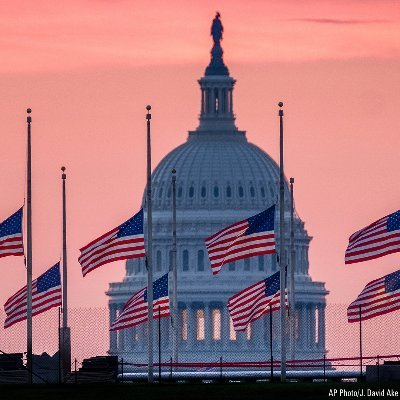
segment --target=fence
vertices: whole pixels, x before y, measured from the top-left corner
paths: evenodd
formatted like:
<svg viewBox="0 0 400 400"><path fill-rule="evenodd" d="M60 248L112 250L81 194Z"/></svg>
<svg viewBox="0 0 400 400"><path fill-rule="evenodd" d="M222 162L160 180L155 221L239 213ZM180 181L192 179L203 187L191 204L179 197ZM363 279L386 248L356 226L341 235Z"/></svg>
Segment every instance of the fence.
<svg viewBox="0 0 400 400"><path fill-rule="evenodd" d="M264 316L262 320L257 322L246 332L233 336L231 330L223 331L223 327L207 326L201 322L201 313L196 321L196 331L193 337L180 330L179 365L172 363L171 333L168 318L161 319L161 347L159 353L157 320L155 324L154 360L156 364L154 373L158 373L159 355L163 375L168 376L172 371L212 373L216 376L222 371L245 375L250 372L265 371L265 376L271 368L269 324L269 315ZM308 327L309 338L316 338L309 342L296 333L295 356L292 361L288 351L288 371L343 371L360 371L360 339L358 323L348 323L346 313L347 305L327 304L325 311L325 330L314 323ZM69 309L69 322L71 329L71 343L72 363L76 358L78 369L83 359L99 355L108 355L110 350L109 321L109 313L107 309L94 308L90 309ZM396 311L395 312L362 322L362 366L373 365L383 360L400 360L400 347L398 340L398 325L400 316ZM120 336L112 353L124 361L124 372L146 373L147 354L146 325L120 332ZM46 353L53 356L58 350L58 309L53 309L33 318L33 354ZM0 316L0 351L7 353L22 353L26 351L26 322L21 322L7 329L2 328L5 316L1 311ZM280 356L278 313L275 313L272 329L273 366L276 373L280 366L279 362ZM324 332L325 342L323 347L319 336ZM51 368L57 369L57 365L53 363ZM261 323L265 329L260 333Z"/></svg>

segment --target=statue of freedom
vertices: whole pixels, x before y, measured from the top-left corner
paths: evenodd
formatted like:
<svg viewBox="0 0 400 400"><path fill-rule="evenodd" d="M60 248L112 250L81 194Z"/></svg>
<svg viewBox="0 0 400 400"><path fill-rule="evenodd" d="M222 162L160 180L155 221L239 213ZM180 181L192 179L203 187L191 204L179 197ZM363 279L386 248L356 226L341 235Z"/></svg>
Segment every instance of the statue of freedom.
<svg viewBox="0 0 400 400"><path fill-rule="evenodd" d="M221 40L222 40L223 27L220 18L220 14L221 13L217 12L215 17L212 23L211 32L212 38L213 36L214 45L219 45Z"/></svg>

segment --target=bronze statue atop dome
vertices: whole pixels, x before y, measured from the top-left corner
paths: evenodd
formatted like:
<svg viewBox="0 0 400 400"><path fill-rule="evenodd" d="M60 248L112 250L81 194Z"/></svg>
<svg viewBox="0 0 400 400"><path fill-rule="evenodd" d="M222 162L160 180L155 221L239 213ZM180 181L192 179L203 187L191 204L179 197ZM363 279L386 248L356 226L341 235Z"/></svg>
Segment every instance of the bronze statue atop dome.
<svg viewBox="0 0 400 400"><path fill-rule="evenodd" d="M211 30L211 34L215 45L219 45L219 44L222 39L223 27L220 18L220 14L221 13L217 12L212 24Z"/></svg>

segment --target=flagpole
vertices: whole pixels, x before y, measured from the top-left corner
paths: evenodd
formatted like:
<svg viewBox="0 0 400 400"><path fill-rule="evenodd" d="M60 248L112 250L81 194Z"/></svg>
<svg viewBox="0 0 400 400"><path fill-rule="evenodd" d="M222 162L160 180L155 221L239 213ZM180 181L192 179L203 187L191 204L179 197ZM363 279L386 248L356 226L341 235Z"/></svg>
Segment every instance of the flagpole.
<svg viewBox="0 0 400 400"><path fill-rule="evenodd" d="M161 321L160 310L160 306L158 306L158 360L159 366L158 370L159 380L159 384L161 384Z"/></svg>
<svg viewBox="0 0 400 400"><path fill-rule="evenodd" d="M67 373L71 371L71 344L70 329L68 326L68 303L67 299L68 295L67 262L67 250L66 227L66 174L65 172L66 168L61 166L62 176L62 207L63 209L62 214L63 222L62 220L63 232L63 267L62 292L63 296L62 303L62 308L63 318L61 331L61 335L62 343L61 341L62 363L62 375L64 380Z"/></svg>
<svg viewBox="0 0 400 400"><path fill-rule="evenodd" d="M270 302L269 307L269 319L270 337L270 358L271 362L270 369L271 381L272 383L274 378L273 375L273 341L272 337L273 333L273 324L272 307Z"/></svg>
<svg viewBox="0 0 400 400"><path fill-rule="evenodd" d="M294 179L292 176L290 179L291 209L290 220L290 295L289 299L290 321L290 340L290 355L292 361L295 357L295 321L296 317L295 298L295 255L294 232Z"/></svg>
<svg viewBox="0 0 400 400"><path fill-rule="evenodd" d="M153 374L154 370L153 359L153 281L152 258L152 209L151 186L151 123L150 125L151 116L150 111L152 106L148 105L146 107L147 112L146 116L147 124L147 199L146 203L147 207L147 247L146 260L148 275L147 293L148 309L148 383L153 383Z"/></svg>
<svg viewBox="0 0 400 400"><path fill-rule="evenodd" d="M172 299L173 307L172 321L173 335L173 359L174 363L178 363L178 313L177 290L177 249L176 226L176 171L174 168L172 171L172 199L173 203L172 212L172 260L173 284L173 295Z"/></svg>
<svg viewBox="0 0 400 400"><path fill-rule="evenodd" d="M282 109L283 103L279 101L279 105L280 133L280 180L279 184L280 216L280 236L279 255L280 277L280 309L281 331L281 382L286 382L286 313L285 300L286 278L285 253L284 222L284 181L283 146L283 116L284 114Z"/></svg>
<svg viewBox="0 0 400 400"><path fill-rule="evenodd" d="M361 303L359 306L359 339L360 357L360 381L362 380L363 376L362 359L363 361L362 343L362 316Z"/></svg>
<svg viewBox="0 0 400 400"><path fill-rule="evenodd" d="M31 181L31 122L32 120L30 114L32 109L28 108L27 111L28 116L27 117L27 359L28 383L32 385L32 204Z"/></svg>

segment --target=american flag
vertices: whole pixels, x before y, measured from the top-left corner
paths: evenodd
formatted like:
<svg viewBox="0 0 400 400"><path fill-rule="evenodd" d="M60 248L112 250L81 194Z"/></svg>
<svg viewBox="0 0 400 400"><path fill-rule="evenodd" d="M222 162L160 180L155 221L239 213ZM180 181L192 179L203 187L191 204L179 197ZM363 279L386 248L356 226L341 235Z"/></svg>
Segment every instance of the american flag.
<svg viewBox="0 0 400 400"><path fill-rule="evenodd" d="M143 288L131 297L125 305L121 313L111 325L110 330L112 331L119 330L135 326L147 321L148 319L148 311L147 288ZM170 309L168 291L168 273L157 280L153 282L153 319L170 316Z"/></svg>
<svg viewBox="0 0 400 400"><path fill-rule="evenodd" d="M368 283L355 301L351 303L347 310L348 322L360 322L360 305L361 307L361 320L365 320L400 309L400 270L399 270Z"/></svg>
<svg viewBox="0 0 400 400"><path fill-rule="evenodd" d="M400 210L378 220L350 236L348 246L345 255L345 264L355 263L369 260L377 258L400 251Z"/></svg>
<svg viewBox="0 0 400 400"><path fill-rule="evenodd" d="M22 208L2 222L0 224L0 257L13 256L24 256L24 251L22 237L22 222L23 208Z"/></svg>
<svg viewBox="0 0 400 400"><path fill-rule="evenodd" d="M57 263L43 274L33 281L32 282L32 315L35 316L54 307L62 306L62 295L60 273L60 264ZM6 319L4 324L4 328L7 328L27 318L27 287L25 286L6 301L4 307L6 314Z"/></svg>
<svg viewBox="0 0 400 400"><path fill-rule="evenodd" d="M144 237L143 228L143 208L138 213L121 225L91 242L80 250L81 254L78 260L81 265L83 276L102 265L118 260L145 257Z"/></svg>
<svg viewBox="0 0 400 400"><path fill-rule="evenodd" d="M270 305L272 312L280 309L280 270L272 275L252 285L237 293L228 300L228 308L233 324L235 331L245 331L250 323L256 320L265 314L270 312ZM287 294L285 297L286 308L287 306Z"/></svg>
<svg viewBox="0 0 400 400"><path fill-rule="evenodd" d="M208 251L212 272L214 275L219 273L223 265L238 260L254 256L275 253L275 236L274 232L275 214L275 205L256 215L244 220L235 223L223 229L205 240L205 244Z"/></svg>

